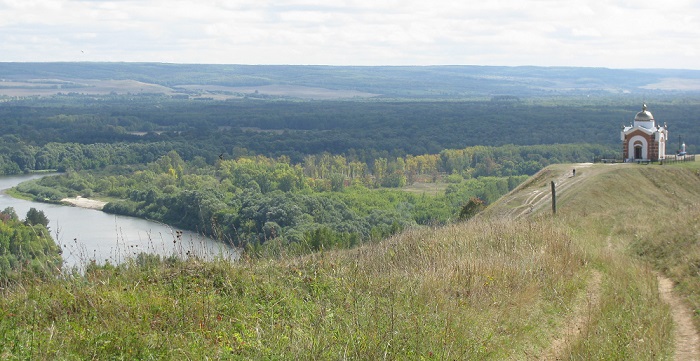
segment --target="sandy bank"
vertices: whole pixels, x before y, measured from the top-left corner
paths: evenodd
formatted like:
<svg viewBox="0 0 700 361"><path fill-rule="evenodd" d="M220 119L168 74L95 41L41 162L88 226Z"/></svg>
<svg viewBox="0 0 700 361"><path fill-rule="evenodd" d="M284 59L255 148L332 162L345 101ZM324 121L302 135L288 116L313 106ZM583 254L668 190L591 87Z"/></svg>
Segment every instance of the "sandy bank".
<svg viewBox="0 0 700 361"><path fill-rule="evenodd" d="M107 203L102 201L95 200L79 196L75 198L65 198L60 201L79 207L98 210L102 210Z"/></svg>

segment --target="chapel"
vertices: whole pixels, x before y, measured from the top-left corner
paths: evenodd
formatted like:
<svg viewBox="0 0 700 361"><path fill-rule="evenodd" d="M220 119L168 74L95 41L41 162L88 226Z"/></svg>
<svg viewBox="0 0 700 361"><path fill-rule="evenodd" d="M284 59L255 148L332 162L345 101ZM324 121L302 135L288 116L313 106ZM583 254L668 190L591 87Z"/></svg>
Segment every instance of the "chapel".
<svg viewBox="0 0 700 361"><path fill-rule="evenodd" d="M668 137L668 131L666 123L662 126L657 125L655 120L651 112L647 110L647 105L643 104L642 110L635 115L634 122L629 126L623 126L621 133L621 137L623 149L623 158L626 162L633 161L656 161L663 160L666 156L666 144Z"/></svg>

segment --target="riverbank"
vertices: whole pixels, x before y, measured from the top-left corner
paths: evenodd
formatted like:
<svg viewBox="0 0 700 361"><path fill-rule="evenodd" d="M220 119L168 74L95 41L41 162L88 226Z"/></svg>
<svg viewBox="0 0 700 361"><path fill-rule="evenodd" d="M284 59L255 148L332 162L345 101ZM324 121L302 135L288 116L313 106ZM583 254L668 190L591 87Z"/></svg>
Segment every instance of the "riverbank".
<svg viewBox="0 0 700 361"><path fill-rule="evenodd" d="M61 199L61 202L69 204L78 207L97 210L102 210L107 203L107 202L86 198L78 196L74 198L65 198Z"/></svg>

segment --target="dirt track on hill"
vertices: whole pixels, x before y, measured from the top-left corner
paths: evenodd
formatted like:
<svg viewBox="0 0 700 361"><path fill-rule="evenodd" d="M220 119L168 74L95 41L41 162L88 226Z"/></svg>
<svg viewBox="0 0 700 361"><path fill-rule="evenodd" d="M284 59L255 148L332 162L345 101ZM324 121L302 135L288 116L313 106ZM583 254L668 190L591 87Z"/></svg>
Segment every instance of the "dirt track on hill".
<svg viewBox="0 0 700 361"><path fill-rule="evenodd" d="M662 299L671 307L674 324L675 346L674 361L687 361L700 360L700 338L692 320L692 313L689 307L683 303L682 299L673 292L673 281L661 275L658 275L659 293Z"/></svg>
<svg viewBox="0 0 700 361"><path fill-rule="evenodd" d="M504 216L511 218L518 218L526 216L538 210L551 204L551 196L550 179L546 183L535 187L530 186L531 190L526 192L527 198L521 201L518 190L514 191L514 195L509 195L505 196L505 203L515 204ZM608 171L604 168L591 168L592 163L575 163L572 168L556 176L554 180L556 188L557 194L563 194L568 189L589 177L598 174ZM616 166L611 163L610 167ZM574 175L573 169L577 170ZM514 203L521 202L518 204Z"/></svg>

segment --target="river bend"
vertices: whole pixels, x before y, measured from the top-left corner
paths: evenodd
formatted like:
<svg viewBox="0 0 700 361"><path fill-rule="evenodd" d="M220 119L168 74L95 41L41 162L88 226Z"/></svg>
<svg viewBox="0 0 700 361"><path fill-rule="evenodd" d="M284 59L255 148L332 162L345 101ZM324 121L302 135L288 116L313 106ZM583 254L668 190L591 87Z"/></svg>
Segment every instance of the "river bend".
<svg viewBox="0 0 700 361"><path fill-rule="evenodd" d="M100 211L69 206L43 203L18 199L9 196L3 192L24 181L44 177L48 174L27 174L29 175L6 176L0 177L0 210L12 206L22 220L31 207L44 212L49 220L49 228L53 238L62 249L65 266L82 268L93 260L99 263L109 262L113 264L119 264L141 252L165 256L176 255L184 257L191 254L207 259L218 257L234 260L238 258L239 252L234 248L212 239L192 232L179 230L160 223L132 217L109 214Z"/></svg>

